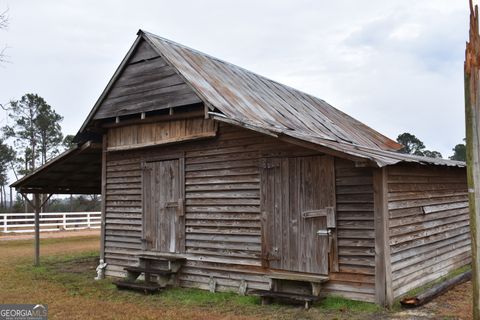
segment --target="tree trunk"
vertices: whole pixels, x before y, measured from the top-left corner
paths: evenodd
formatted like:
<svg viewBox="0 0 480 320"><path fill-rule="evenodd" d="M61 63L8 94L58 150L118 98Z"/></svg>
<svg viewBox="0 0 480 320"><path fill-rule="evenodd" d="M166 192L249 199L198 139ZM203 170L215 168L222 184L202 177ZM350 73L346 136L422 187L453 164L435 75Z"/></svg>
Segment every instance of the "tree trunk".
<svg viewBox="0 0 480 320"><path fill-rule="evenodd" d="M478 26L478 6L473 7L472 0L470 0L470 23L469 42L467 42L465 63L464 67L465 91L466 144L467 150L467 170L470 217L472 260L473 312L473 320L480 320L480 285L479 278L480 272L479 268L480 248L480 231L478 223L480 222L480 146L480 94L479 90L480 70L480 38Z"/></svg>
<svg viewBox="0 0 480 320"><path fill-rule="evenodd" d="M4 186L0 186L0 209L2 209L6 207L4 203L3 192L3 190Z"/></svg>

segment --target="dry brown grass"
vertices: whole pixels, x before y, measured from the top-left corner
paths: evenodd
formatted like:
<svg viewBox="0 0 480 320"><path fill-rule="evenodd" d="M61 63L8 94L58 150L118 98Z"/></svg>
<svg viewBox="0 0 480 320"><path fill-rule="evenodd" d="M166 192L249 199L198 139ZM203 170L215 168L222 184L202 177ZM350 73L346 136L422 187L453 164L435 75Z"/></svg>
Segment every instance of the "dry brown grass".
<svg viewBox="0 0 480 320"><path fill-rule="evenodd" d="M18 265L28 264L33 254L32 241L17 241L13 242L0 242L0 273L4 275L1 285L0 296L0 303L37 303L48 304L50 319L57 319L180 319L250 319L250 317L231 315L226 316L216 312L189 308L177 309L165 308L160 305L152 306L142 302L142 296L136 294L133 302L123 301L110 301L82 295L75 296L59 283L40 278L35 278L36 274L26 274L18 270ZM99 243L98 237L81 237L83 238L53 239L48 239L42 242L42 256L69 255L81 252L97 250Z"/></svg>
<svg viewBox="0 0 480 320"><path fill-rule="evenodd" d="M182 289L172 289L158 295L148 296L131 292L117 291L109 280L101 281L94 281L95 257L98 253L99 239L96 235L58 239L43 239L41 249L42 267L35 268L31 265L33 253L33 241L0 241L0 272L2 276L0 284L0 303L39 303L48 304L50 319L385 319L389 318L400 319L409 319L413 314L389 313L376 309L369 304L355 303L340 299L328 299L316 307L306 311L299 307L274 305L262 307L254 297L240 297L234 294L212 294L203 291ZM465 315L466 304L462 304L461 297L457 303L463 307L457 309L443 308L443 303L433 305L438 311L425 306L419 313L426 312L430 316L435 314L442 318L458 314ZM467 294L468 289L461 288L461 295ZM449 301L449 296L443 296L440 301Z"/></svg>

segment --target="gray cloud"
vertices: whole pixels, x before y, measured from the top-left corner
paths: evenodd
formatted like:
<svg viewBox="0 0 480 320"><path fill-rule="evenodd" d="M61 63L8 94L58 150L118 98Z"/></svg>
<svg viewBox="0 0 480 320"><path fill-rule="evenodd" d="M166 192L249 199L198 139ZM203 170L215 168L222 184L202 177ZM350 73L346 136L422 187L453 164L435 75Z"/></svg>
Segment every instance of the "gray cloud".
<svg viewBox="0 0 480 320"><path fill-rule="evenodd" d="M38 92L65 117L63 125L65 133L74 133L79 127L135 38L136 31L141 28L190 46L320 97L378 130L394 138L403 131L410 131L425 141L428 147L449 155L451 148L463 138L463 55L467 31L467 2L446 0L336 1L258 1L248 0L237 2L215 0L199 1L139 1L135 3L118 1L43 1L24 0L0 2L0 7L10 6L10 29L0 34L0 44L5 42L11 47L8 52L12 63L0 67L0 101L4 102L28 92Z"/></svg>

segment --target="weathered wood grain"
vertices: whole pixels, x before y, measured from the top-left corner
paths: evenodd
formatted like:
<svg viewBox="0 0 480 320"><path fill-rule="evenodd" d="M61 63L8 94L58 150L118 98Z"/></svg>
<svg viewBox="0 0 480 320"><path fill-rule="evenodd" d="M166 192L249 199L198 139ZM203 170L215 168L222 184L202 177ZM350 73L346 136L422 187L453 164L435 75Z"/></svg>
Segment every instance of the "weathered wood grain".
<svg viewBox="0 0 480 320"><path fill-rule="evenodd" d="M150 147L158 145L176 143L191 140L215 137L216 133L216 124L211 120L207 119L201 118L178 119L176 120L151 123L130 125L108 129L108 151L121 151L140 148ZM125 169L129 166L123 166L122 169ZM114 171L113 167L110 171Z"/></svg>
<svg viewBox="0 0 480 320"><path fill-rule="evenodd" d="M168 65L148 43L141 40L134 53L126 63L121 74L112 85L108 93L99 106L95 114L94 119L102 119L128 115L174 107L199 103L202 101L191 88L175 70L175 69Z"/></svg>
<svg viewBox="0 0 480 320"><path fill-rule="evenodd" d="M141 244L141 184L142 176L141 163L165 154L180 152L185 153L185 251L189 258L184 274L180 274L180 286L208 288L209 274L215 267L218 272L217 290L237 290L242 279L246 279L249 288L268 289L268 280L260 268L261 262L261 221L260 200L261 196L260 179L260 160L264 157L275 157L289 155L307 156L318 155L318 152L308 150L228 125L220 125L217 137L211 140L200 140L174 145L159 146L148 149L108 153L107 170L106 219L106 258L108 262L107 275L122 276L124 266L136 264L133 253ZM334 207L340 206L341 210L337 212L338 269L327 287L326 292L343 295L347 297L374 301L374 257L372 253L374 246L373 207L373 189L371 185L350 185L337 186L336 191L345 196L337 198ZM353 162L335 159L335 176L371 176L371 171L365 168L356 168ZM353 211L349 204L369 205L358 211ZM356 179L363 183L368 183L368 179ZM358 221L359 225L351 224L351 220Z"/></svg>
<svg viewBox="0 0 480 320"><path fill-rule="evenodd" d="M397 165L388 169L388 200L390 244L392 271L392 286L395 298L414 288L433 280L470 261L470 243L466 177L464 169L454 168L443 168L428 166Z"/></svg>

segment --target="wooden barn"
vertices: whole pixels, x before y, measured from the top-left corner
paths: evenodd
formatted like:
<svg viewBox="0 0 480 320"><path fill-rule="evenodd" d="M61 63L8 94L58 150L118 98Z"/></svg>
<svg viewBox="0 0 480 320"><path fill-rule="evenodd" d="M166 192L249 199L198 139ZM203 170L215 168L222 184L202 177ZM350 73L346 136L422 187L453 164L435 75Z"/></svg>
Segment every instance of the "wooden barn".
<svg viewBox="0 0 480 320"><path fill-rule="evenodd" d="M400 145L319 99L226 62L150 33L139 31L136 39L76 136L77 147L61 155L12 185L21 193L39 194L102 193L101 265L107 276L125 278L118 286L146 286L149 291L167 285L278 296L289 295L300 300L330 294L387 305L410 290L440 277L470 262L470 245L466 171L462 162L403 155L397 152ZM146 283L134 282L139 275L145 277Z"/></svg>

